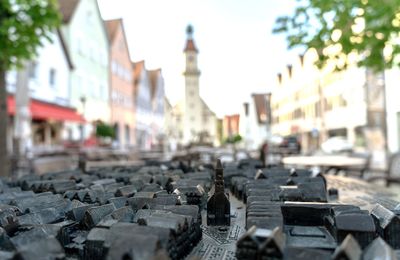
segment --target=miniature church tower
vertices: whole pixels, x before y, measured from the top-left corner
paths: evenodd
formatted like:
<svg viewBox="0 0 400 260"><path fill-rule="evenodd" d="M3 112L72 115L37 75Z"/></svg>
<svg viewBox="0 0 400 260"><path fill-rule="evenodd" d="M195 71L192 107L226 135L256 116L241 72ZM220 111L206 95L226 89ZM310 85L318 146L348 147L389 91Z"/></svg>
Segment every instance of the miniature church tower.
<svg viewBox="0 0 400 260"><path fill-rule="evenodd" d="M225 194L224 184L223 171L222 165L220 160L218 160L215 172L214 189L214 194L209 197L207 204L207 225L224 226L230 226L230 209L229 194Z"/></svg>

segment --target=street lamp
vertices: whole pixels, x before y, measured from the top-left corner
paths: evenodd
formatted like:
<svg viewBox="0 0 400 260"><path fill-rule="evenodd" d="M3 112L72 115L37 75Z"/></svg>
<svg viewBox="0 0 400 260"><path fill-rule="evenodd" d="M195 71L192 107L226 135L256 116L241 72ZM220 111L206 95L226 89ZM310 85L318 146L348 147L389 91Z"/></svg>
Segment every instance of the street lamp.
<svg viewBox="0 0 400 260"><path fill-rule="evenodd" d="M82 110L81 115L82 113L83 118L85 118L85 112L86 98L85 96L81 96L80 99L81 104L82 102ZM84 124L83 122L80 126L81 141L83 142L84 140Z"/></svg>

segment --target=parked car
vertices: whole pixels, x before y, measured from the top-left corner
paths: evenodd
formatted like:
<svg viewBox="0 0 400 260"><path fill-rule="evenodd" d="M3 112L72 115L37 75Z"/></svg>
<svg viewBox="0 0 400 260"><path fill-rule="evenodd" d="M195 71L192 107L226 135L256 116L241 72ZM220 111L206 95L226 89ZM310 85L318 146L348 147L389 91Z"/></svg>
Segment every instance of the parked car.
<svg viewBox="0 0 400 260"><path fill-rule="evenodd" d="M282 150L283 148L283 152L290 154L297 154L301 152L301 146L300 141L299 141L297 136L285 136L287 137L283 137L283 139L279 146Z"/></svg>
<svg viewBox="0 0 400 260"><path fill-rule="evenodd" d="M340 136L334 136L336 137L331 137L321 144L321 149L323 152L331 154L334 153L352 152L354 147L353 146L347 139L346 137Z"/></svg>
<svg viewBox="0 0 400 260"><path fill-rule="evenodd" d="M268 146L268 151L269 153L278 154L297 154L301 152L301 144L297 137L293 135L284 137L278 135L274 135L269 138L268 142L269 148Z"/></svg>

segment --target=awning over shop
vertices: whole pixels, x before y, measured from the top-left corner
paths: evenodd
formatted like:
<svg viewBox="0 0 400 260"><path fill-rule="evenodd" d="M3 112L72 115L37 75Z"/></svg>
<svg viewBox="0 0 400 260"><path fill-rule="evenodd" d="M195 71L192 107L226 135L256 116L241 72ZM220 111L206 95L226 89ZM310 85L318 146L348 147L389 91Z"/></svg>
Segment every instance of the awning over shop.
<svg viewBox="0 0 400 260"><path fill-rule="evenodd" d="M31 99L30 104L30 110L32 118L33 119L64 121L85 122L84 118L76 112L76 110L72 108L61 106L40 101ZM7 101L8 111L9 115L15 115L15 110L16 104L14 96L8 96Z"/></svg>

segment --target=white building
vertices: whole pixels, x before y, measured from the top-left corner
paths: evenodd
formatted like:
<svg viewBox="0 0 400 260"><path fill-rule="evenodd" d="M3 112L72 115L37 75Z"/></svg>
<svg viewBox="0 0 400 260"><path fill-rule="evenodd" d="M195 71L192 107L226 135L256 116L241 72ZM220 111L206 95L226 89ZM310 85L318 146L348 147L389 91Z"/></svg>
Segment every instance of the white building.
<svg viewBox="0 0 400 260"><path fill-rule="evenodd" d="M165 96L164 79L162 75L161 69L154 70L148 70L151 94L152 112L152 121L151 126L152 134L152 144L153 148L161 149L163 145L164 137L164 128L165 122L164 124L165 116Z"/></svg>
<svg viewBox="0 0 400 260"><path fill-rule="evenodd" d="M41 40L43 45L38 49L38 55L33 61L28 64L28 84L31 98L64 106L69 106L69 75L70 71L73 67L70 57L61 34L58 31L51 34L51 42L46 39ZM7 75L7 88L9 92L14 93L16 89L17 81L17 71L10 71Z"/></svg>
<svg viewBox="0 0 400 260"><path fill-rule="evenodd" d="M106 123L111 123L111 118L109 97L110 91L109 54L110 49L108 35L98 7L97 0L58 0L63 23L61 29L75 68L70 75L70 88L69 96L71 104L79 109L84 115L87 122L84 126L76 124L69 126L72 131L73 137L76 140L89 138L95 132L94 123L99 120Z"/></svg>
<svg viewBox="0 0 400 260"><path fill-rule="evenodd" d="M150 70L146 70L144 61L140 61L133 64L134 72L133 70L134 78L134 95L136 107L135 109L136 125L136 143L139 150L162 149L163 145L165 125L164 119L165 113L165 97L164 80L160 69Z"/></svg>
<svg viewBox="0 0 400 260"><path fill-rule="evenodd" d="M270 95L268 94L252 94L250 102L243 103L243 108L240 114L239 133L243 139L243 143L246 149L251 150L259 149L262 144L266 141L270 134L270 107L269 103Z"/></svg>
<svg viewBox="0 0 400 260"><path fill-rule="evenodd" d="M182 139L183 135L183 129L179 128L184 126L180 122L181 118L181 114L180 111L177 106L172 106L167 98L165 96L164 106L165 104L164 111L164 133L167 138L167 142L164 144L167 151L176 151L178 147L178 142Z"/></svg>
<svg viewBox="0 0 400 260"><path fill-rule="evenodd" d="M351 143L358 148L364 147L370 150L378 150L382 149L376 140L371 140L371 136L377 137L378 130L382 127L382 99L375 90L380 90L378 77L364 68L360 68L353 65L349 66L345 71L339 72L334 71L333 64L329 63L322 69L318 69L314 64L318 54L311 48L303 55L292 61L292 65L288 65L278 76L277 84L272 93L272 134L285 136L294 135L301 141L303 152L312 152L320 148L321 143L334 136L344 136Z"/></svg>
<svg viewBox="0 0 400 260"><path fill-rule="evenodd" d="M184 100L178 103L173 110L177 111L173 114L177 117L178 128L181 131L178 133L179 143L184 145L195 142L204 142L211 143L215 145L218 144L217 137L217 118L204 101L200 96L199 86L200 71L198 67L198 52L193 39L193 30L190 24L187 28L187 39L186 46L184 50L185 58L185 69L184 73L185 87L185 93Z"/></svg>
<svg viewBox="0 0 400 260"><path fill-rule="evenodd" d="M136 115L136 144L139 150L150 150L152 145L152 125L153 117L152 108L153 110L151 88L148 71L145 68L144 60L133 64L134 72L133 70L134 78L134 95L136 107L135 111Z"/></svg>
<svg viewBox="0 0 400 260"><path fill-rule="evenodd" d="M37 51L37 55L31 62L27 63L26 68L20 71L10 71L7 75L7 89L10 94L8 97L8 105L10 114L13 118L22 105L17 105L21 96L16 97L15 92L22 87L22 92L30 91L21 97L27 101L19 104L26 103L28 110L22 113L29 117L25 121L29 129L19 130L28 143L38 146L43 145L59 145L63 141L70 138L68 131L65 126L70 122L82 122L82 117L70 106L69 99L69 74L73 67L71 60L62 35L58 30L50 35L51 42L46 39L42 39L42 45ZM12 131L12 124L10 124L10 135ZM25 128L23 123L20 127ZM16 130L14 134L18 134Z"/></svg>

